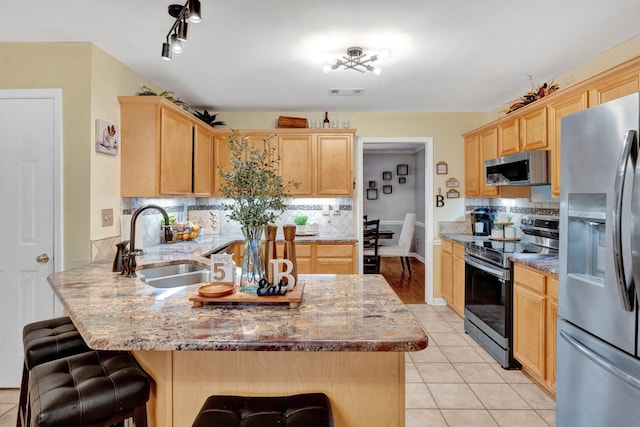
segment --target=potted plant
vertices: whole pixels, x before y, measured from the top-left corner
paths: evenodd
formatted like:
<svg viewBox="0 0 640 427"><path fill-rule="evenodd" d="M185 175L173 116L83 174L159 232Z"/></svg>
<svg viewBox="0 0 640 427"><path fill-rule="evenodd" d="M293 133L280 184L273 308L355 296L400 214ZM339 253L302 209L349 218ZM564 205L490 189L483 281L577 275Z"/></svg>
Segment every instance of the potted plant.
<svg viewBox="0 0 640 427"><path fill-rule="evenodd" d="M285 184L277 171L278 160L276 150L271 141L274 135L267 136L261 144L254 145L247 136L234 129L228 139L231 158L231 170L219 169L219 173L226 181L221 188L221 194L232 201L223 203L228 218L237 222L241 225L245 242L240 289L246 291L257 290L258 284L264 275L264 268L261 247L263 228L267 225L273 223L285 208L284 201L291 185L297 187L298 183L290 182Z"/></svg>
<svg viewBox="0 0 640 427"><path fill-rule="evenodd" d="M308 216L303 214L296 214L294 218L294 222L296 226L297 232L304 232L306 229L306 225L308 220Z"/></svg>

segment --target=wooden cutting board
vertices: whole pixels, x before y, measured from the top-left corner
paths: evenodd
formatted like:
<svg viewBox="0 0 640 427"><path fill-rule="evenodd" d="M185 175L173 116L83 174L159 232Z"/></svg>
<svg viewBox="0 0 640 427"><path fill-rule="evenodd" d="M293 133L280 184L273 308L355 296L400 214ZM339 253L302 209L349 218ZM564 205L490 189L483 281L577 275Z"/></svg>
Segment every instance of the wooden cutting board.
<svg viewBox="0 0 640 427"><path fill-rule="evenodd" d="M255 293L249 293L239 292L236 288L233 293L217 297L204 297L198 294L189 298L193 303L194 307L198 308L206 304L248 303L249 304L288 304L290 308L298 308L302 301L305 282L298 282L295 287L284 295L280 296L259 296Z"/></svg>

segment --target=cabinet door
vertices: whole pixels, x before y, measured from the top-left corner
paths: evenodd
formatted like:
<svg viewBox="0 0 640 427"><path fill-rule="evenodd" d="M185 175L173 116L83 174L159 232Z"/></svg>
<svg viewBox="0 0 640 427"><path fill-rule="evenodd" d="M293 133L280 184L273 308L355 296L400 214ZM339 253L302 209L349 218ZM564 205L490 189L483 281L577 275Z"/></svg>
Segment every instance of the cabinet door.
<svg viewBox="0 0 640 427"><path fill-rule="evenodd" d="M224 131L215 133L214 138L214 154L213 156L215 161L214 176L214 185L213 194L217 196L221 196L220 189L225 183L225 179L220 175L220 170L229 171L231 167L231 154L229 150L229 143L228 139L232 132ZM241 132L249 137L252 145L262 148L264 140L267 136L264 132ZM274 154L273 161L277 156L277 141L271 141L276 148L276 152Z"/></svg>
<svg viewBox="0 0 640 427"><path fill-rule="evenodd" d="M494 197L498 195L499 191L499 187L489 187L485 186L484 171L484 164L485 160L493 159L498 157L498 132L497 128L492 128L483 132L479 136L480 150L480 160L479 164L480 174L480 180L481 196L490 197Z"/></svg>
<svg viewBox="0 0 640 427"><path fill-rule="evenodd" d="M443 239L441 249L441 295L446 300L449 305L453 305L453 281L452 283L453 266L452 243Z"/></svg>
<svg viewBox="0 0 640 427"><path fill-rule="evenodd" d="M319 274L355 274L355 248L354 244L316 244L315 263L314 273Z"/></svg>
<svg viewBox="0 0 640 427"><path fill-rule="evenodd" d="M213 136L212 131L200 125L196 125L194 129L194 148L193 171L193 191L194 195L203 196L210 196L213 191L213 185L214 179L213 175L214 169L213 146Z"/></svg>
<svg viewBox="0 0 640 427"><path fill-rule="evenodd" d="M473 135L464 138L465 172L465 196L470 197L476 197L480 196L481 187L480 172L480 149L477 135Z"/></svg>
<svg viewBox="0 0 640 427"><path fill-rule="evenodd" d="M453 292L453 309L459 316L464 317L465 279L464 245L460 244L453 244L453 270L452 274Z"/></svg>
<svg viewBox="0 0 640 427"><path fill-rule="evenodd" d="M629 71L620 73L614 77L611 77L596 83L589 89L589 107L597 105L640 91L640 72L636 69Z"/></svg>
<svg viewBox="0 0 640 427"><path fill-rule="evenodd" d="M351 196L353 191L352 174L352 135L326 135L318 134L317 141L316 180L317 184L316 194L322 196Z"/></svg>
<svg viewBox="0 0 640 427"><path fill-rule="evenodd" d="M545 299L544 295L534 292L517 283L514 286L514 296L513 294L514 306L513 314L514 320L514 357L525 367L534 374L541 378L544 378L545 370L545 340L544 331L545 325L544 321L545 313Z"/></svg>
<svg viewBox="0 0 640 427"><path fill-rule="evenodd" d="M555 393L556 387L556 368L557 320L558 304L557 300L558 284L558 279L551 277L547 277L548 287L546 313L546 329L545 333L546 347L546 376L545 381Z"/></svg>
<svg viewBox="0 0 640 427"><path fill-rule="evenodd" d="M313 160L315 157L313 154L313 135L309 134L303 134L299 135L282 135L278 136L279 171L285 185L290 181L299 182L298 188L291 186L289 191L292 196L312 195L313 191L313 173L314 169Z"/></svg>
<svg viewBox="0 0 640 427"><path fill-rule="evenodd" d="M548 147L547 128L547 119L546 108L544 107L528 112L520 117L520 131L521 151L529 151L549 148Z"/></svg>
<svg viewBox="0 0 640 427"><path fill-rule="evenodd" d="M551 188L552 196L556 197L560 197L560 165L561 160L560 156L561 148L561 119L566 116L587 108L587 91L582 91L559 99L551 103L547 106L548 122L548 129L549 145L551 149Z"/></svg>
<svg viewBox="0 0 640 427"><path fill-rule="evenodd" d="M515 118L498 126L499 133L498 136L498 156L504 156L518 153L520 150L520 134L519 119Z"/></svg>
<svg viewBox="0 0 640 427"><path fill-rule="evenodd" d="M160 193L180 195L189 194L192 192L192 164L193 142L193 130L192 122L170 110L161 108L160 158Z"/></svg>

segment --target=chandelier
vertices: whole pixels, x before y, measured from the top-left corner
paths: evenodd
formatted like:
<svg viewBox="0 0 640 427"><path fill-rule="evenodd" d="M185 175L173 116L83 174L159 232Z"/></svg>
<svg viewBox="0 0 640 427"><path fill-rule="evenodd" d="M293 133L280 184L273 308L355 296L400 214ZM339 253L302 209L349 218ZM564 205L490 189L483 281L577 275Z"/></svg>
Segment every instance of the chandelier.
<svg viewBox="0 0 640 427"><path fill-rule="evenodd" d="M188 23L199 23L201 20L201 5L200 0L187 0L184 6L177 4L168 5L168 12L172 17L176 18L174 22L166 36L166 41L162 46L162 58L167 61L171 60L172 53L181 53L183 49L182 42L187 41L188 33Z"/></svg>
<svg viewBox="0 0 640 427"><path fill-rule="evenodd" d="M363 53L363 49L360 47L351 47L346 50L346 55L341 58L337 58L327 59L327 63L323 67L323 72L328 73L333 70L343 67L345 69L351 69L363 73L366 71L370 71L377 75L381 75L382 69L378 66L375 67L369 64L384 59L390 56L390 51L387 49L383 49L377 54L367 57L367 54Z"/></svg>

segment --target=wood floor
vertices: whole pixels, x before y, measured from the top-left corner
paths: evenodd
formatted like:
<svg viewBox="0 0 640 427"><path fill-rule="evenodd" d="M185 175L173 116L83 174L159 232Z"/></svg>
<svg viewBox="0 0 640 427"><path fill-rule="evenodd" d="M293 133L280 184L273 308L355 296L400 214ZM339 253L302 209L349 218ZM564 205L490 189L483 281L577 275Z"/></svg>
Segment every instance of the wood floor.
<svg viewBox="0 0 640 427"><path fill-rule="evenodd" d="M402 301L406 304L425 304L425 264L416 258L410 257L412 275L410 276L407 269L403 270L401 262L399 257L385 257L381 259L380 272L391 286Z"/></svg>

